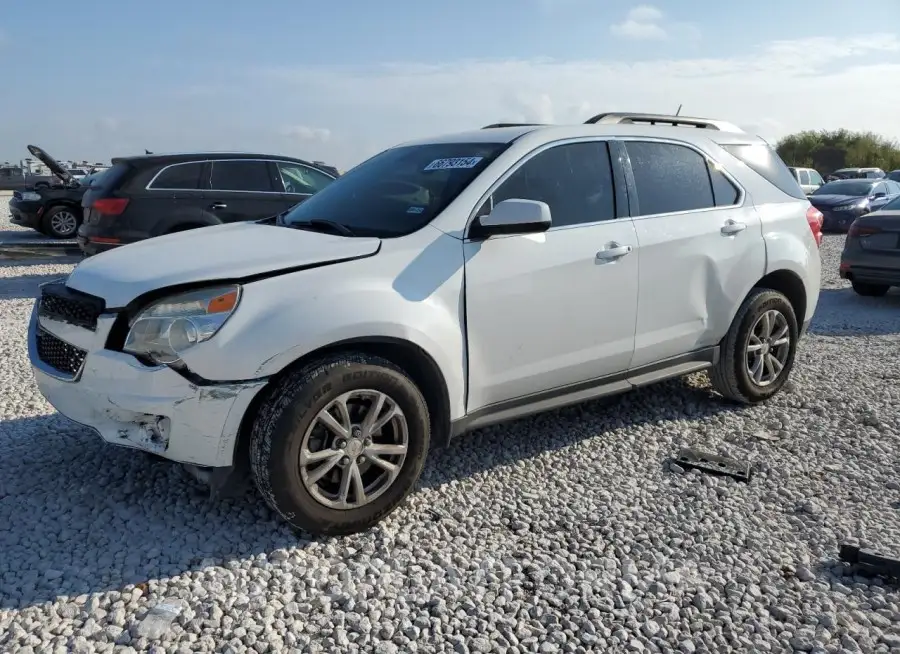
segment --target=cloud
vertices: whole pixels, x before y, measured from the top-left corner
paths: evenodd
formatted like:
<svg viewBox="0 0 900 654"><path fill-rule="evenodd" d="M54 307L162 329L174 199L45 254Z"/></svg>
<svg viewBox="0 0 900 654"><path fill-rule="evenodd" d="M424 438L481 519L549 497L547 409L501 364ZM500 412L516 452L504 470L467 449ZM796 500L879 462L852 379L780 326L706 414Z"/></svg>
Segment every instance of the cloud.
<svg viewBox="0 0 900 654"><path fill-rule="evenodd" d="M694 41L699 37L699 29L690 23L676 22L668 22L663 26L664 14L658 8L648 5L640 5L630 10L626 16L624 21L610 26L610 32L618 37L636 40L663 40L671 38Z"/></svg>
<svg viewBox="0 0 900 654"><path fill-rule="evenodd" d="M302 141L312 141L327 142L331 137L331 131L326 128L314 128L302 125L288 126L282 131L283 135L288 137L292 137Z"/></svg>
<svg viewBox="0 0 900 654"><path fill-rule="evenodd" d="M715 117L764 130L766 138L778 138L793 130L827 128L869 129L897 138L900 134L893 107L900 105L900 88L884 85L882 80L900 77L900 37L888 34L771 42L736 56L656 59L631 62L608 60L561 61L548 59L461 60L444 64L400 63L362 67L304 67L255 70L247 77L290 98L304 96L312 104L304 110L306 115L327 117L330 125L347 136L347 151L354 149L353 139L365 137L373 148L427 135L468 129L498 121L577 122L596 112L622 110L672 113L683 102L683 114ZM879 89L879 103L860 103L857 98L870 96L873 88ZM815 58L795 56L799 53L818 52ZM363 105L365 120L358 119Z"/></svg>

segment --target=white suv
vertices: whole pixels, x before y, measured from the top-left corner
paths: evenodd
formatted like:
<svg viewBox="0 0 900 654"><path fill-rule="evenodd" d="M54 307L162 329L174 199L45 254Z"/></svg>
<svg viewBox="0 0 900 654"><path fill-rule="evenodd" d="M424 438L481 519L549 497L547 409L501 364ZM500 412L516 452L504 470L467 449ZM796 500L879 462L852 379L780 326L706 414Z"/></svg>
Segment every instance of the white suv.
<svg viewBox="0 0 900 654"><path fill-rule="evenodd" d="M64 280L43 286L29 329L30 358L41 392L61 413L99 433L109 443L136 448L185 464L222 493L250 473L263 497L290 525L314 532L336 534L364 531L398 506L416 484L430 445L489 424L707 369L714 389L730 401L761 403L779 391L793 368L796 346L816 308L820 282L819 235L822 220L777 154L760 139L722 121L642 114L601 114L582 126L502 125L409 143L386 150L354 168L318 194L273 219L205 228L137 243L85 260Z"/></svg>

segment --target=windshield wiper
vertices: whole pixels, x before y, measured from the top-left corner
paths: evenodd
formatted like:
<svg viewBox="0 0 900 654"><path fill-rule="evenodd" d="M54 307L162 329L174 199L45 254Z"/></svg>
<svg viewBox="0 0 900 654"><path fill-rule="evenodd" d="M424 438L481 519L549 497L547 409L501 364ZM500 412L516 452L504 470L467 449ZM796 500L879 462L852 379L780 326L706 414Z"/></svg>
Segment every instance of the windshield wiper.
<svg viewBox="0 0 900 654"><path fill-rule="evenodd" d="M316 231L330 230L345 236L355 236L355 232L345 225L334 221L323 219L309 219L311 220L289 223L286 226L302 229L310 229Z"/></svg>

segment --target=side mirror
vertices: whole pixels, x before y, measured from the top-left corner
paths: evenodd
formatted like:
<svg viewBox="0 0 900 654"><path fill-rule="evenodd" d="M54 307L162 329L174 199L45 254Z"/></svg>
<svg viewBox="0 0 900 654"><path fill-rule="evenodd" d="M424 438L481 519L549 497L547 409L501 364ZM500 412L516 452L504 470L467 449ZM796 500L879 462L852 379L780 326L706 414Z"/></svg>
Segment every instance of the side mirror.
<svg viewBox="0 0 900 654"><path fill-rule="evenodd" d="M872 197L877 199L878 198L882 198L886 197L886 193L882 191L878 191L873 194Z"/></svg>
<svg viewBox="0 0 900 654"><path fill-rule="evenodd" d="M552 224L550 207L544 202L522 199L507 199L494 206L490 214L484 216L476 217L471 226L469 232L469 238L486 238L496 235L504 235L538 233L547 231Z"/></svg>

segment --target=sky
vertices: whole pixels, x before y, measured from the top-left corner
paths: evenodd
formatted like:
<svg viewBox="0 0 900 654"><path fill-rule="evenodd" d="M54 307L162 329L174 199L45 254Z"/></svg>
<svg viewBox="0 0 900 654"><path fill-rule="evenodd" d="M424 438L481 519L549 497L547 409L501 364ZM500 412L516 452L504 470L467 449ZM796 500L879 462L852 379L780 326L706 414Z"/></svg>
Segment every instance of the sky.
<svg viewBox="0 0 900 654"><path fill-rule="evenodd" d="M319 159L345 169L398 142L479 127L498 121L577 122L602 111L674 112L683 103L682 114L726 119L770 140L803 129L862 129L900 140L900 0L789 2L785 0L656 0L647 4L607 0L342 0L332 3L307 0L228 2L221 0L154 0L146 3L115 0L7 2L0 12L0 161L26 158L26 144L37 144L59 159L100 161L145 151L244 150Z"/></svg>

